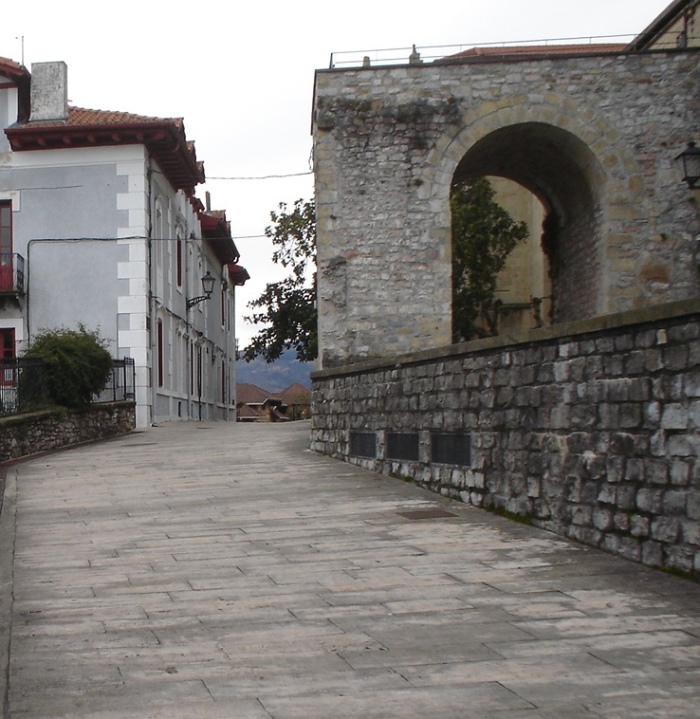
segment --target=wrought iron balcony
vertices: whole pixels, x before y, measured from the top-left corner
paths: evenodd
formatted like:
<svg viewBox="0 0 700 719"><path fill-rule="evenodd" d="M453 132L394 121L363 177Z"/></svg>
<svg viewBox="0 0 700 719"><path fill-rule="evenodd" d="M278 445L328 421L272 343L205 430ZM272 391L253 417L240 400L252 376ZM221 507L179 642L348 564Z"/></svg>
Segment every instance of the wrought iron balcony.
<svg viewBox="0 0 700 719"><path fill-rule="evenodd" d="M0 295L23 295L25 292L25 261L23 256L17 253L2 253L0 256Z"/></svg>

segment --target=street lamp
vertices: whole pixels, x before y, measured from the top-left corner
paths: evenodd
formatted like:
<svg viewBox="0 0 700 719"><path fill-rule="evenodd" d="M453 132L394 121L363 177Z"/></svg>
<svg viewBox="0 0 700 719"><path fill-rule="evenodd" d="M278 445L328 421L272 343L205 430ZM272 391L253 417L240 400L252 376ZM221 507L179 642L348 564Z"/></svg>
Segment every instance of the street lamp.
<svg viewBox="0 0 700 719"><path fill-rule="evenodd" d="M208 269L206 273L201 279L204 295L203 295L187 300L186 305L188 309L196 305L205 300L210 299L213 291L216 280L214 276L213 277Z"/></svg>
<svg viewBox="0 0 700 719"><path fill-rule="evenodd" d="M698 189L700 186L700 148L697 148L694 141L689 141L686 149L674 159L682 161L683 169L683 179L687 184L690 189Z"/></svg>

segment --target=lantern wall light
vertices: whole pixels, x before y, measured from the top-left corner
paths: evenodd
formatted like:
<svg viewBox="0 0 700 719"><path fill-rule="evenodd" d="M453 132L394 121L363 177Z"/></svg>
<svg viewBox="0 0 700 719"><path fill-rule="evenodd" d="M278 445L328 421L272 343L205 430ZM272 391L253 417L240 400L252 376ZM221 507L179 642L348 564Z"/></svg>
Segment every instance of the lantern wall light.
<svg viewBox="0 0 700 719"><path fill-rule="evenodd" d="M216 280L214 276L207 270L206 274L201 279L204 295L203 295L187 300L186 305L188 309L198 304L203 301L210 299L213 291Z"/></svg>
<svg viewBox="0 0 700 719"><path fill-rule="evenodd" d="M675 158L682 162L683 180L687 184L690 189L696 189L700 188L700 148L696 147L695 141L690 141L686 149Z"/></svg>

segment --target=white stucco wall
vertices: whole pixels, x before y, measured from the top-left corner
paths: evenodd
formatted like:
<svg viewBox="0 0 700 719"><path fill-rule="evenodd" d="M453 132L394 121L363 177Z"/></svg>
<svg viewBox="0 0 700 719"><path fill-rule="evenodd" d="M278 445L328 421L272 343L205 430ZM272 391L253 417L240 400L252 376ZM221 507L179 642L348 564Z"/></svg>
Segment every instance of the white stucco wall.
<svg viewBox="0 0 700 719"><path fill-rule="evenodd" d="M223 418L226 413L221 401L221 362L224 358L233 369L234 330L221 327L220 312L221 263L198 238L202 236L197 212L183 192L174 190L158 167L151 164L145 146L126 146L51 150L14 153L0 149L0 164L9 171L0 173L0 199L11 199L13 212L13 250L26 258L26 295L4 304L0 313L0 326L15 328L19 342L28 340L41 329L73 328L80 324L101 333L114 357L132 357L136 366L136 426L148 426L151 422L198 416L192 405L189 378L189 344L196 341L205 350L204 383L205 418ZM156 376L156 322L162 318L167 349L166 382L158 388ZM209 269L218 279L212 300L187 311L186 299L201 294L200 276ZM184 281L178 287L176 269L176 236L183 238ZM162 209L162 221L156 234L154 214L156 200ZM0 121L5 110L0 89Z"/></svg>

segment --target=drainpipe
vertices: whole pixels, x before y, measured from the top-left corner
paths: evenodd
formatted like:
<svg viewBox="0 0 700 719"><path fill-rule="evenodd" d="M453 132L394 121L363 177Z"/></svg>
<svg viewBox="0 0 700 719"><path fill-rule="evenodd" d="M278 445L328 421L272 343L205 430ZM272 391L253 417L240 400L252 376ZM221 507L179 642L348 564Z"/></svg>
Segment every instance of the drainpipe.
<svg viewBox="0 0 700 719"><path fill-rule="evenodd" d="M203 345L198 346L197 359L198 359L197 366L197 377L198 399L198 418L200 422L202 419L202 396L203 374L204 367L203 366Z"/></svg>
<svg viewBox="0 0 700 719"><path fill-rule="evenodd" d="M194 376L194 359L193 355L194 351L191 317L192 307L186 307L185 315L186 331L187 338L186 347L186 374L185 378L187 391L187 419L192 419L193 401L193 395L192 395ZM191 267L190 269L191 244L192 236L185 238L185 295L186 303L189 298L191 281L190 283Z"/></svg>
<svg viewBox="0 0 700 719"><path fill-rule="evenodd" d="M147 346L150 356L147 360L147 372L150 366L149 378L151 401L149 426L155 422L155 412L157 400L157 373L154 364L154 360L157 356L157 349L154 345L157 334L155 330L157 318L156 307L156 298L153 290L155 286L153 255L153 221L154 209L153 176L154 172L150 156L149 159L147 173L147 205L148 209L147 246L147 298L148 303Z"/></svg>

